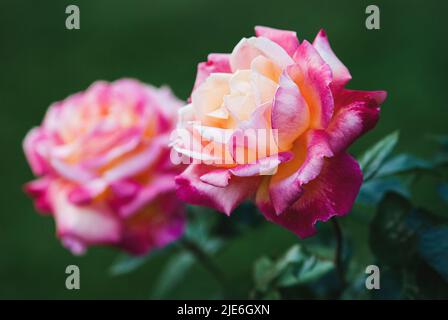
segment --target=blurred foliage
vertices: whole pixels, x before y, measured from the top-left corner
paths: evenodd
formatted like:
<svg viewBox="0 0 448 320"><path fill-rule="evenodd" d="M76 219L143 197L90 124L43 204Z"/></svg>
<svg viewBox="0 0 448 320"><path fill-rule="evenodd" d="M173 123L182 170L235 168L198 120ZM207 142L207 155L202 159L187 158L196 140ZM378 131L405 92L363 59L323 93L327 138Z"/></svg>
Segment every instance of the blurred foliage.
<svg viewBox="0 0 448 320"><path fill-rule="evenodd" d="M386 278L386 282L393 282L395 286L393 294L396 298L439 299L448 297L448 252L447 248L448 230L447 220L442 221L423 209L416 208L404 197L391 193L386 196L378 207L378 211L370 227L370 244L379 265L386 267L390 272L390 276ZM384 298L382 290L374 291L374 298ZM390 295L391 291L385 294Z"/></svg>
<svg viewBox="0 0 448 320"><path fill-rule="evenodd" d="M364 177L364 181L368 181L376 175L379 169L383 166L384 162L393 150L397 143L400 134L396 131L387 136L368 149L359 160L359 164L363 173Z"/></svg>
<svg viewBox="0 0 448 320"><path fill-rule="evenodd" d="M392 154L398 142L398 133L394 132L373 145L359 158L365 174L365 181L357 201L374 208L373 215L368 219L359 219L358 224L345 230L348 236L355 236L361 225L369 237L363 241L369 243L371 254L367 259L358 253L349 239L340 238L338 258L337 237L329 230L321 230L319 235L300 244L295 244L278 257L260 256L253 264L253 285L248 294L248 298L265 299L300 298L375 299L431 299L448 298L448 216L434 214L425 209L414 206L411 201L411 187L418 174L438 175L443 180L445 175L437 173L447 165L437 156L431 160L421 159L409 154ZM231 222L223 215L217 215L211 209L189 206L189 226L185 236L190 245L182 246L183 240L164 268L153 291L152 298L163 298L177 286L195 263L203 264L214 277L217 272L206 263L214 263L214 255L230 242L238 242L241 236L260 227L261 217L253 203L247 202L240 206L234 213L236 217ZM359 266L378 265L380 272L381 290L367 290L365 284L367 274ZM121 259L111 269L118 273L128 272L141 265L145 258L130 258L126 260ZM233 284L216 278L217 287L212 297L219 298L227 297ZM446 197L446 183L440 183L438 188L442 198ZM355 220L357 212L348 216ZM358 272L352 272L352 266L356 266ZM207 256L205 265L201 255ZM446 146L441 143L441 153Z"/></svg>
<svg viewBox="0 0 448 320"><path fill-rule="evenodd" d="M442 180L446 179L446 162L440 160L440 154L445 152L447 138L439 136L436 140L441 144L441 149L432 160L421 159L409 154L392 155L393 150L398 141L398 133L392 133L369 148L359 160L365 174L365 181L357 202L366 203L376 209L371 219L360 221L368 230L371 255L365 262L356 254L349 255L342 266L344 274L348 276L347 281L336 283L335 274L327 272L335 267L336 259L321 258L309 252L305 246L294 245L285 254L274 261L264 256L255 261L254 276L255 288L252 296L260 298L302 298L381 299L448 299L448 214L436 214L412 205L410 189L416 175L424 174L435 175ZM350 272L350 265L365 267L372 264L377 265L380 271L380 290L367 290L365 284L368 274L361 272ZM442 198L446 198L446 182L439 183L439 192ZM295 285L297 290L284 293L281 289ZM323 292L319 284L323 279L327 288ZM346 240L345 251L352 250ZM339 290L330 290L337 283ZM348 235L355 230L348 228ZM353 219L356 212L348 216ZM356 229L361 229L357 224ZM321 246L326 246L322 241Z"/></svg>
<svg viewBox="0 0 448 320"><path fill-rule="evenodd" d="M333 262L327 258L320 257L309 252L299 245L293 245L285 254L276 261L273 261L267 257L261 257L255 262L254 271L255 290L252 294L252 298L261 297L265 298L282 297L279 291L283 288L290 288L303 285L315 281L327 273L334 268Z"/></svg>

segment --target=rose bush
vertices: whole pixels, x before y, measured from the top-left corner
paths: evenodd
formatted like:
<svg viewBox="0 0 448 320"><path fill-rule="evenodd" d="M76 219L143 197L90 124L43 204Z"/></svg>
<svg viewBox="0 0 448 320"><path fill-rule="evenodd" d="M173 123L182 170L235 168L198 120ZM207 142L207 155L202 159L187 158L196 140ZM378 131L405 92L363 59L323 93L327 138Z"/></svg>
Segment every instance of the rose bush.
<svg viewBox="0 0 448 320"><path fill-rule="evenodd" d="M230 54L209 54L208 61L199 64L196 80L189 104L180 109L177 134L173 140L173 150L192 162L176 180L178 194L180 198L190 203L214 208L228 215L245 199L253 198L267 220L282 225L302 237L313 235L317 221L325 221L336 215L344 215L351 209L362 182L362 174L358 164L345 150L361 135L375 126L379 115L379 107L386 97L385 91L355 91L344 88L351 78L350 73L333 52L324 31L319 32L312 44L307 41L299 42L295 32L256 26L256 37L242 39ZM259 139L247 134L248 129L266 132L266 138ZM237 155L240 150L245 156L242 162Z"/></svg>
<svg viewBox="0 0 448 320"><path fill-rule="evenodd" d="M85 91L78 93L52 105L49 109L42 124L29 132L24 141L24 150L33 172L40 178L27 184L24 189L35 199L36 206L40 211L52 213L56 221L57 233L66 247L76 254L80 254L90 245L114 245L134 254L143 254L152 248L164 246L180 237L184 228L184 215L182 205L175 196L174 178L180 168L173 166L169 159L168 135L173 128L177 110L181 103L168 88L157 89L129 79L123 79L112 83L96 82Z"/></svg>

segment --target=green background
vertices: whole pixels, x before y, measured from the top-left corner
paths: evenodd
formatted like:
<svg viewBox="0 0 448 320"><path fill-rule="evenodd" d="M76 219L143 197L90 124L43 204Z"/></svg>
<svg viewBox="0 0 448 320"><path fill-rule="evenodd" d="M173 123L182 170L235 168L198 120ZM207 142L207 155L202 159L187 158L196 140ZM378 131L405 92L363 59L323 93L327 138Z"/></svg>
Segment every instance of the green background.
<svg viewBox="0 0 448 320"><path fill-rule="evenodd" d="M91 248L84 257L74 257L63 248L55 237L52 218L39 216L35 211L31 201L22 193L22 185L33 178L21 148L22 139L30 128L39 124L49 104L85 88L97 79L114 80L123 77L133 77L155 85L169 84L180 98L187 99L194 80L196 65L211 52L230 52L240 38L253 35L253 25L264 25L297 31L299 39L312 40L321 27L326 29L335 52L350 70L353 78L349 88L369 90L384 89L390 94L382 109L381 119L376 129L357 142L351 151L357 156L365 147L397 128L402 132L398 150L426 156L435 148L424 136L429 133L447 133L447 74L448 68L446 30L447 2L434 0L416 1L302 1L298 0L252 1L233 0L119 1L104 0L68 1L32 1L2 0L0 4L0 137L1 141L0 240L0 298L148 298L168 255L158 255L137 271L126 276L112 277L108 269L118 254L111 248ZM277 255L298 240L291 233L265 222L262 227L230 243L217 256L218 264L229 274L235 297L247 297L253 260L263 254ZM173 298L208 298L217 284L200 266L195 266L168 297ZM81 291L65 290L65 267L74 263L81 268ZM81 14L81 30L65 30L65 7L70 4L78 4ZM381 13L381 30L365 29L365 9L368 4L379 5ZM413 192L415 202L438 208L435 194L423 185Z"/></svg>

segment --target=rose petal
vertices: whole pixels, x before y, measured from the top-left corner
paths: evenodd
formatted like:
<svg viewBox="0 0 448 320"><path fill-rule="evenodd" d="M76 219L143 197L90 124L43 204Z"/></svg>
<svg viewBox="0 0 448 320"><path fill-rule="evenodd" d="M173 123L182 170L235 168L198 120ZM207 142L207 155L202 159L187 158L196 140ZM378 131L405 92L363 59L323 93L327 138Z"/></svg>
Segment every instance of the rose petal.
<svg viewBox="0 0 448 320"><path fill-rule="evenodd" d="M246 164L254 162L258 159L279 153L278 147L276 142L277 138L275 137L276 131L270 128L270 123L271 103L269 102L256 108L248 120L240 122L230 138L229 145L229 150L232 157L237 164Z"/></svg>
<svg viewBox="0 0 448 320"><path fill-rule="evenodd" d="M332 80L332 73L328 64L324 62L314 47L309 42L304 41L298 48L294 55L295 65L288 67L288 73L290 77L298 86L302 95L307 103L310 111L310 127L317 129L326 128L328 125L333 114L334 102L332 92L330 88L330 84Z"/></svg>
<svg viewBox="0 0 448 320"><path fill-rule="evenodd" d="M352 90L344 89L339 92L335 97L335 108L336 110L343 107L348 105L354 102L365 102L374 107L376 103L378 105L383 103L387 97L387 92L383 91L370 91Z"/></svg>
<svg viewBox="0 0 448 320"><path fill-rule="evenodd" d="M97 178L97 175L81 165L75 165L69 164L61 160L53 157L50 161L51 165L54 170L59 176L64 178L69 181L76 182L81 184L86 183Z"/></svg>
<svg viewBox="0 0 448 320"><path fill-rule="evenodd" d="M213 167L202 165L190 165L182 174L176 177L177 194L180 199L191 204L205 206L213 208L228 215L246 198L255 191L260 177L242 178L234 176L226 187L217 187L205 182L201 181L200 177L213 171Z"/></svg>
<svg viewBox="0 0 448 320"><path fill-rule="evenodd" d="M140 211L125 222L122 240L119 245L129 252L135 255L143 255L152 249L162 247L180 238L185 228L185 217L183 207L176 198L175 193L168 193L156 198L152 204L144 207Z"/></svg>
<svg viewBox="0 0 448 320"><path fill-rule="evenodd" d="M208 57L207 62L202 62L198 64L196 80L195 81L193 91L201 85L205 80L207 78L213 73L229 73L231 72L229 60L230 54L209 54Z"/></svg>
<svg viewBox="0 0 448 320"><path fill-rule="evenodd" d="M73 187L68 194L68 198L70 202L76 205L84 205L89 203L92 201L106 190L108 186L107 182L101 179L94 179L84 184Z"/></svg>
<svg viewBox="0 0 448 320"><path fill-rule="evenodd" d="M332 85L337 86L343 86L352 79L349 71L341 61L337 57L332 50L326 34L323 28L317 35L313 42L313 45L325 62L328 63L332 71L333 77Z"/></svg>
<svg viewBox="0 0 448 320"><path fill-rule="evenodd" d="M117 165L107 170L103 173L103 177L106 181L111 182L115 181L135 175L143 171L148 168L152 165L160 158L161 154L161 150L167 149L169 140L167 136L161 135L152 139L149 145L144 148L139 152L137 152L128 158L123 160Z"/></svg>
<svg viewBox="0 0 448 320"><path fill-rule="evenodd" d="M335 153L339 152L347 148L360 136L374 127L379 119L380 105L385 99L387 95L385 91L357 91L342 89L336 97L335 113L327 130L332 148Z"/></svg>
<svg viewBox="0 0 448 320"><path fill-rule="evenodd" d="M192 93L192 103L194 110L195 119L202 121L202 125L207 125L214 119L209 119L209 114L215 111L221 107L225 95L229 94L230 90L229 82L232 76L231 74L223 73L213 73ZM215 122L212 122L213 125Z"/></svg>
<svg viewBox="0 0 448 320"><path fill-rule="evenodd" d="M303 186L316 178L320 174L326 158L334 156L330 148L327 135L321 131L310 131L308 134L297 142L293 151L295 158L289 162L280 166L277 174L271 178L269 189L269 193L272 205L277 215L281 214L285 210L291 206L301 195L303 191Z"/></svg>
<svg viewBox="0 0 448 320"><path fill-rule="evenodd" d="M274 97L278 87L278 84L262 74L255 72L251 72L251 81L253 89L255 101L255 106L259 106L266 103L271 103Z"/></svg>
<svg viewBox="0 0 448 320"><path fill-rule="evenodd" d="M228 170L231 173L236 176L243 177L247 177L259 175L273 175L276 171L279 164L289 161L293 156L292 152L283 152L271 156L262 158L258 160L254 163L239 165L235 167Z"/></svg>
<svg viewBox="0 0 448 320"><path fill-rule="evenodd" d="M25 184L24 191L34 199L34 204L37 210L42 213L49 213L53 212L53 208L48 193L49 188L53 179L48 177L43 177Z"/></svg>
<svg viewBox="0 0 448 320"><path fill-rule="evenodd" d="M76 206L69 202L66 188L58 184L54 184L51 189L51 199L54 209L54 216L56 221L58 237L69 240L66 244L70 243L77 246L76 253L80 253L80 247L95 244L116 244L121 238L121 225L119 219L103 204L98 204L86 206Z"/></svg>
<svg viewBox="0 0 448 320"><path fill-rule="evenodd" d="M172 175L166 175L160 175L153 178L150 184L142 186L141 185L137 187L136 194L128 201L122 201L111 203L121 217L128 217L133 215L147 205L163 194L171 192L175 190L175 184ZM125 198L120 200L126 200Z"/></svg>
<svg viewBox="0 0 448 320"><path fill-rule="evenodd" d="M299 200L290 208L280 215L268 211L265 206L263 212L267 220L279 224L293 232L302 238L310 236L316 232L315 225L317 221L326 221L335 216L341 216L346 214L350 211L358 193L362 182L362 174L358 164L352 157L347 154L343 153L335 157L325 160L325 164L320 175L315 179L303 187L304 191Z"/></svg>
<svg viewBox="0 0 448 320"><path fill-rule="evenodd" d="M222 188L228 186L231 176L231 172L227 169L215 169L200 176L201 181L216 187L220 187Z"/></svg>
<svg viewBox="0 0 448 320"><path fill-rule="evenodd" d="M292 143L308 128L310 119L310 114L308 106L296 84L291 79L286 71L282 73L280 78L279 87L276 92L273 104L271 118L271 127L278 130L278 139L277 143L281 150L286 150L290 148Z"/></svg>
<svg viewBox="0 0 448 320"><path fill-rule="evenodd" d="M260 37L253 37L249 38L243 38L236 46L230 56L230 64L232 72L236 72L238 70L250 69L252 61L259 56L263 56L271 60L279 66L279 67L284 68L294 62L293 60L283 48L274 42L266 38Z"/></svg>
<svg viewBox="0 0 448 320"><path fill-rule="evenodd" d="M47 147L46 142L48 138L46 135L44 130L40 128L34 128L29 131L24 140L23 144L23 148L28 161L34 174L37 175L42 175L47 173L50 171L48 162L45 157L45 151Z"/></svg>
<svg viewBox="0 0 448 320"><path fill-rule="evenodd" d="M299 42L297 37L296 32L261 26L255 26L255 33L257 37L264 37L269 39L280 45L291 57L299 45Z"/></svg>
<svg viewBox="0 0 448 320"><path fill-rule="evenodd" d="M346 149L360 136L374 127L379 119L379 107L370 107L364 102L355 102L337 111L327 130L329 137L332 150L337 153Z"/></svg>
<svg viewBox="0 0 448 320"><path fill-rule="evenodd" d="M263 56L259 56L252 60L251 65L251 70L255 73L256 73L260 74L276 83L279 81L280 76L282 72L282 69L278 66L271 60L270 60Z"/></svg>

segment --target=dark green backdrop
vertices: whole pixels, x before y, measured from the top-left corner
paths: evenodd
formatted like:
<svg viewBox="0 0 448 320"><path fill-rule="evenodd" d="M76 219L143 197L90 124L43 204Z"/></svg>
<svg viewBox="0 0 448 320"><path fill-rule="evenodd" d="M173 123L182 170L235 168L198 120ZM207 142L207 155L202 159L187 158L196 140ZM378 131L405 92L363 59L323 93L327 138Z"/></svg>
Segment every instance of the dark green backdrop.
<svg viewBox="0 0 448 320"><path fill-rule="evenodd" d="M398 149L426 156L434 146L423 137L428 133L447 133L447 55L446 18L448 7L445 1L426 0L422 1L333 1L270 0L266 1L220 0L183 0L113 1L109 0L35 1L2 0L0 4L0 137L1 141L0 234L0 298L147 298L167 256L158 256L136 272L126 276L111 277L107 271L118 252L107 248L93 248L83 257L73 257L56 241L53 220L35 214L31 201L22 192L22 184L33 178L20 147L26 131L40 122L49 104L86 87L97 79L113 80L122 77L133 77L156 85L169 84L178 96L184 99L188 96L194 80L196 64L205 59L208 52L229 52L242 36L252 36L254 25L258 24L297 31L299 38L312 40L321 27L325 28L336 53L350 69L353 77L349 87L368 90L386 89L390 96L382 108L381 120L376 130L357 142L352 150L356 155L365 147L396 128L401 130L401 138ZM233 242L218 255L217 261L229 274L234 285L236 297L245 297L250 282L243 279L250 277L253 260L262 254L279 254L296 240L294 236L276 226L265 223L260 229ZM209 298L209 292L217 283L197 265L169 297ZM81 291L65 290L65 266L76 263L81 268ZM365 9L368 4L377 4L381 11L381 30L368 31L365 27ZM77 3L81 12L81 30L65 30L65 6ZM422 187L413 194L415 202L438 206L433 193Z"/></svg>

